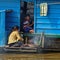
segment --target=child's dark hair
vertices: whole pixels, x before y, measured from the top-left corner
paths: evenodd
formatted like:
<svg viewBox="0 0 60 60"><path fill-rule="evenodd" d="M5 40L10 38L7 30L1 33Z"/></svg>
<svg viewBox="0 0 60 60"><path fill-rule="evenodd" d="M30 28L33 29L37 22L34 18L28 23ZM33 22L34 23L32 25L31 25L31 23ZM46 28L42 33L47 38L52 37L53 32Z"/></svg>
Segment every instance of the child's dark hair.
<svg viewBox="0 0 60 60"><path fill-rule="evenodd" d="M19 29L19 26L16 26L12 27L12 30L14 31Z"/></svg>
<svg viewBox="0 0 60 60"><path fill-rule="evenodd" d="M25 17L29 16L30 18L30 15L28 14L26 14Z"/></svg>

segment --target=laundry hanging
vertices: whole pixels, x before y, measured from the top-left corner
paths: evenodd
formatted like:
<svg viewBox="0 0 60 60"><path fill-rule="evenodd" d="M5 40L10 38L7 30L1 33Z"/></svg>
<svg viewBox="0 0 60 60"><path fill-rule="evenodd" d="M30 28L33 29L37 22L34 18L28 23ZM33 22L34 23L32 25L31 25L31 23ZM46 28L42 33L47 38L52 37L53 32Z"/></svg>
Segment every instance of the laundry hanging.
<svg viewBox="0 0 60 60"><path fill-rule="evenodd" d="M47 16L48 7L47 3L41 3L40 6L40 16Z"/></svg>

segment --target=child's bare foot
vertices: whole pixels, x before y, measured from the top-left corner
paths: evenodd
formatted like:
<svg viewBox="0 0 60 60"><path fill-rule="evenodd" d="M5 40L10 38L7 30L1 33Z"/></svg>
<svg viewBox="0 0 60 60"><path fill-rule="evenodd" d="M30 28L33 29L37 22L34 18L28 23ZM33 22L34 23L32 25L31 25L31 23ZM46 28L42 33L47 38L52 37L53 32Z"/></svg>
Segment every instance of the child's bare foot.
<svg viewBox="0 0 60 60"><path fill-rule="evenodd" d="M32 44L28 44L29 47L34 47L34 45Z"/></svg>
<svg viewBox="0 0 60 60"><path fill-rule="evenodd" d="M10 46L8 45L5 46L6 48Z"/></svg>

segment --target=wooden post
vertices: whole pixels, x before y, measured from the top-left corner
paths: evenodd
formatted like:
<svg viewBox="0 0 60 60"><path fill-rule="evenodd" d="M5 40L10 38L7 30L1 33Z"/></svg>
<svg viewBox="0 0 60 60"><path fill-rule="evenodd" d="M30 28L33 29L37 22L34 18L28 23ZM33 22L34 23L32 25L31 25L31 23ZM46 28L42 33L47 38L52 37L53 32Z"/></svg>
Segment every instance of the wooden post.
<svg viewBox="0 0 60 60"><path fill-rule="evenodd" d="M27 41L28 39L26 35L26 39L25 43L28 44Z"/></svg>
<svg viewBox="0 0 60 60"><path fill-rule="evenodd" d="M44 32L42 32L41 35L42 39L41 37L42 47L43 49L44 47Z"/></svg>

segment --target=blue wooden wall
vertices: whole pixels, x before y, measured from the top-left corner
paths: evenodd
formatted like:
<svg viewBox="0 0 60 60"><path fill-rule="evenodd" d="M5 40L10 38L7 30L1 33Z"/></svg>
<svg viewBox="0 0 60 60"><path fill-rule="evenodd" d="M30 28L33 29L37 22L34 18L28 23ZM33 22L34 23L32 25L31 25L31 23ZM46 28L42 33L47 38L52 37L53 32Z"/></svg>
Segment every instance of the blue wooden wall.
<svg viewBox="0 0 60 60"><path fill-rule="evenodd" d="M5 33L6 35L5 30L5 10L0 10L0 46L4 45L5 43L6 37Z"/></svg>
<svg viewBox="0 0 60 60"><path fill-rule="evenodd" d="M60 34L60 4L51 4L49 3L54 3L54 1L53 0L49 2L50 1L45 0L47 1L43 0L38 0L40 1L36 1L36 16L37 16L35 20L35 32L38 33L44 32L45 34L49 34L53 35ZM43 2L48 3L48 12L47 16L40 16L40 3ZM58 1L57 0L57 2L58 2Z"/></svg>
<svg viewBox="0 0 60 60"><path fill-rule="evenodd" d="M10 32L12 27L15 25L21 26L20 25L20 0L0 0L0 11L3 11L4 9L4 12L0 12L0 22L1 20L0 24L1 22L0 27L0 33L1 31L0 36L0 46L4 46L6 43L8 38L7 38L9 34L9 32ZM12 12L6 12L6 10L12 10ZM5 16L4 14L5 12Z"/></svg>
<svg viewBox="0 0 60 60"><path fill-rule="evenodd" d="M57 0L49 0L51 1L47 0L29 0L31 1L27 0L22 0L23 1L34 2L34 27L35 33L39 33L44 32L47 34L52 34L57 35L55 34L60 34L60 4L54 4L50 5L48 4L48 15L44 17L42 16L40 16L40 3L47 2L48 3L53 2L57 1L55 2L59 2L59 0L55 1ZM10 30L11 32L11 28L15 25L21 26L20 25L20 2L21 0L0 0L0 12L1 10L0 15L0 26L1 24L0 28L1 32L0 30L0 46L3 45L5 45L7 40L7 35L8 37ZM11 12L6 12L6 10L14 10Z"/></svg>

